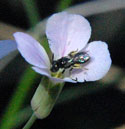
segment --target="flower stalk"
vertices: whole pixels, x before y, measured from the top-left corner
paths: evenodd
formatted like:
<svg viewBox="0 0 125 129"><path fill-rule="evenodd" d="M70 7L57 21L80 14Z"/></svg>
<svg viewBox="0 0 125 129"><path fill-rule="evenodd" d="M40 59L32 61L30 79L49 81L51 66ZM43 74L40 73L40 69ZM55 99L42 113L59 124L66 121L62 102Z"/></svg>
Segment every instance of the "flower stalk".
<svg viewBox="0 0 125 129"><path fill-rule="evenodd" d="M43 78L40 83L31 101L31 105L35 115L36 115L37 118L42 119L46 118L49 115L53 108L58 97L61 92L64 85L64 83L55 83L55 84L50 80L46 77L43 77Z"/></svg>
<svg viewBox="0 0 125 129"><path fill-rule="evenodd" d="M56 102L56 101L60 94L64 85L64 83L54 83L49 79L47 77L43 77L33 97L31 101L31 106L34 112L30 119L27 122L23 129L29 129L38 117L38 119L43 119L47 117L49 115L53 108Z"/></svg>
<svg viewBox="0 0 125 129"><path fill-rule="evenodd" d="M35 121L37 118L34 113L29 120L28 120L26 124L23 128L24 129L29 129Z"/></svg>

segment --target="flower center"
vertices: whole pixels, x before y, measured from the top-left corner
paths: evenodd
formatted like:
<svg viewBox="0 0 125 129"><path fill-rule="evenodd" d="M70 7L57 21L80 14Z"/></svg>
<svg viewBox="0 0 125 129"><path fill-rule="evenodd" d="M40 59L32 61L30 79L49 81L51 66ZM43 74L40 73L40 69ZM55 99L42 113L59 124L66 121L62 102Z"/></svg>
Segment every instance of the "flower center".
<svg viewBox="0 0 125 129"><path fill-rule="evenodd" d="M60 70L56 72L51 72L51 76L57 78L63 78L62 70Z"/></svg>

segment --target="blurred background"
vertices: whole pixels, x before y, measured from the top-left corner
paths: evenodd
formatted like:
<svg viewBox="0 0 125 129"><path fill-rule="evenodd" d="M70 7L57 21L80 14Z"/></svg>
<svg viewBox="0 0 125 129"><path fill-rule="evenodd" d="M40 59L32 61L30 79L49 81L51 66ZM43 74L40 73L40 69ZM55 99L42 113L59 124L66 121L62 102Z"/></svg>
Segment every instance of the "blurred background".
<svg viewBox="0 0 125 129"><path fill-rule="evenodd" d="M92 27L92 35L90 41L99 40L104 41L108 43L111 55L112 61L112 66L110 70L106 76L99 81L74 84L66 83L64 88L54 108L49 117L43 120L36 120L31 129L99 129L125 129L125 71L124 73L125 65L125 20L125 4L124 0L66 0L68 1L60 0L45 0L47 1L39 0L0 0L0 40L13 39L12 35L14 32L21 31L29 33L42 43L42 44L48 52L47 40L44 33L46 20L45 19L54 13L67 9L68 12L77 13L82 15L86 17L89 21ZM0 129L21 129L32 114L32 111L30 106L30 102L35 91L41 79L41 76L33 71L30 67L24 60L16 50L0 60Z"/></svg>

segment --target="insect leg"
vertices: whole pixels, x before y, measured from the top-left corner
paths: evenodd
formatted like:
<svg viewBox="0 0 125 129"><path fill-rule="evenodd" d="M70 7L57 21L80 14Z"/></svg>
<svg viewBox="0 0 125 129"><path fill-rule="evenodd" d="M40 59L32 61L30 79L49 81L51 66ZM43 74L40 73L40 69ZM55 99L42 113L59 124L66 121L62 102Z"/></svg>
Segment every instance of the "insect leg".
<svg viewBox="0 0 125 129"><path fill-rule="evenodd" d="M68 56L72 57L78 52L78 48L76 51L73 51L68 54Z"/></svg>
<svg viewBox="0 0 125 129"><path fill-rule="evenodd" d="M73 68L72 66L69 70L69 75L71 75L71 70L72 72Z"/></svg>
<svg viewBox="0 0 125 129"><path fill-rule="evenodd" d="M82 68L80 64L74 64L72 67L72 68L77 69L78 69Z"/></svg>
<svg viewBox="0 0 125 129"><path fill-rule="evenodd" d="M70 76L71 75L71 71L74 69L80 69L81 67L81 65L79 64L75 64L72 66L71 67L69 71Z"/></svg>
<svg viewBox="0 0 125 129"><path fill-rule="evenodd" d="M71 80L73 80L77 82L78 82L78 78L76 76L76 79L71 78L73 79Z"/></svg>
<svg viewBox="0 0 125 129"><path fill-rule="evenodd" d="M73 69L73 67L71 67L69 71L71 72Z"/></svg>
<svg viewBox="0 0 125 129"><path fill-rule="evenodd" d="M63 69L62 74L65 72L65 69Z"/></svg>
<svg viewBox="0 0 125 129"><path fill-rule="evenodd" d="M88 68L83 67L84 70L88 70Z"/></svg>

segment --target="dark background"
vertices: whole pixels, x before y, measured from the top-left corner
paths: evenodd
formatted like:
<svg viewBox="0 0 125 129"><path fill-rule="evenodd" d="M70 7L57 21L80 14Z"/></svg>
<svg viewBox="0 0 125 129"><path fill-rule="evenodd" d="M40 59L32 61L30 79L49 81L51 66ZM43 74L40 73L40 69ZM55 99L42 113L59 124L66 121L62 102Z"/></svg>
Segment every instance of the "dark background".
<svg viewBox="0 0 125 129"><path fill-rule="evenodd" d="M121 125L125 123L125 96L124 92L115 87L119 86L116 82L115 84L111 84L107 87L102 89L103 90L96 91L90 94L85 94L74 100L69 101L56 106L49 117L43 120L37 120L32 127L32 129L53 129L51 128L58 129L112 129ZM91 24L93 29L92 36L90 40L102 40L108 42L113 64L114 65L121 68L124 72L125 66L125 57L124 59L125 51L125 14L125 10L117 10L119 11L114 11L87 17ZM1 116L10 98L13 93L17 83L21 75L27 66L27 64L19 54L0 74L0 111ZM19 27L26 30L30 27L27 16L26 15L25 10L21 2L21 0L17 2L16 0L11 1L7 0L0 0L0 21ZM40 0L37 0L37 4L41 18L42 19L48 16L54 12L58 2L57 0L48 0L44 1ZM34 85L35 85L34 89L30 92L25 104L29 105L30 100L40 80L40 76ZM76 86L72 84L66 83L65 89L71 88ZM73 5L83 2L82 0L74 0L72 4ZM100 86L101 84L94 81L94 85ZM87 84L78 84L78 88L83 86ZM92 85L93 83L88 83ZM73 93L68 93L71 94Z"/></svg>

